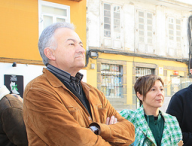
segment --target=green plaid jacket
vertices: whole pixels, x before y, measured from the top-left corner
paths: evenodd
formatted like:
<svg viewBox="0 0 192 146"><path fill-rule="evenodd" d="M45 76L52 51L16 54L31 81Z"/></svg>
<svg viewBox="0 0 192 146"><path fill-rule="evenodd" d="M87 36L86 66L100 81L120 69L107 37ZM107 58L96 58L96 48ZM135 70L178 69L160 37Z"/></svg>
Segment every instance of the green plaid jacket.
<svg viewBox="0 0 192 146"><path fill-rule="evenodd" d="M143 107L142 105L141 107L134 111L132 110L125 109L120 112L121 115L126 119L133 123L135 127L135 140L132 146L157 146L153 135L144 116L144 112ZM172 116L161 111L165 121L164 125L164 129L162 138L161 142L161 146L177 146L177 144L181 139L182 141L182 135L181 130L179 126L178 122L175 117Z"/></svg>

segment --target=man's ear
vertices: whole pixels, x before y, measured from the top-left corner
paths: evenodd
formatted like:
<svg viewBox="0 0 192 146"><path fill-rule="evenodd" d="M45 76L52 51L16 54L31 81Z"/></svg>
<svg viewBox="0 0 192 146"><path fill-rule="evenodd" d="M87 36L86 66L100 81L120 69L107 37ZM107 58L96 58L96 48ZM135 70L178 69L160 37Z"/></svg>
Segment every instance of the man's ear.
<svg viewBox="0 0 192 146"><path fill-rule="evenodd" d="M143 101L143 95L141 95L138 91L137 93L137 97L142 101Z"/></svg>
<svg viewBox="0 0 192 146"><path fill-rule="evenodd" d="M55 60L55 57L54 50L49 48L45 48L44 51L45 56L50 60Z"/></svg>

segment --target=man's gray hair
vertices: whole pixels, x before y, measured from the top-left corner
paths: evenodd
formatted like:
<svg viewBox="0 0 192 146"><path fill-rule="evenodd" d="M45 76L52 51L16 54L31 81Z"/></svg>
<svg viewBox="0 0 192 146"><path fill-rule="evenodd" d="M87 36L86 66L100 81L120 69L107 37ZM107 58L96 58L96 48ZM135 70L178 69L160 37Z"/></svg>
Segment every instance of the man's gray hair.
<svg viewBox="0 0 192 146"><path fill-rule="evenodd" d="M49 60L44 53L44 49L47 47L48 47L55 50L57 47L57 43L54 38L54 34L56 30L56 29L61 28L68 28L74 30L74 25L70 23L64 22L60 22L58 23L54 23L45 28L41 34L39 38L38 46L40 54L43 60L43 62L46 66L49 62Z"/></svg>

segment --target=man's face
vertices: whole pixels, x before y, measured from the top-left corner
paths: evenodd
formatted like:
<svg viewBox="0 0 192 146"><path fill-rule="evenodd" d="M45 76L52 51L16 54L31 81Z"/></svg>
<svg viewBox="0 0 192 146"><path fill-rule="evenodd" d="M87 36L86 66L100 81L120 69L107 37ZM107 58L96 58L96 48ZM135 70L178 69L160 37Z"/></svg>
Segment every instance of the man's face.
<svg viewBox="0 0 192 146"><path fill-rule="evenodd" d="M52 65L53 65L69 73L74 76L75 76L78 71L85 66L85 51L83 47L83 45L77 33L74 31L70 29L66 28L60 28L56 30L54 36L57 43L57 47L56 50L53 51L55 56L55 59Z"/></svg>

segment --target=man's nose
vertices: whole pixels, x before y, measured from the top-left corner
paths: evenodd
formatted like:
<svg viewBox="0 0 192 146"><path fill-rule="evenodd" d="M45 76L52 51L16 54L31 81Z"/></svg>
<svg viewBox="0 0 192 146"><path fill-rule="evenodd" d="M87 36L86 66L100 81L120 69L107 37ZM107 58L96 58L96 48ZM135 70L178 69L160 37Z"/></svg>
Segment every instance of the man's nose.
<svg viewBox="0 0 192 146"><path fill-rule="evenodd" d="M80 45L78 45L78 48L79 52L85 53L85 49Z"/></svg>

